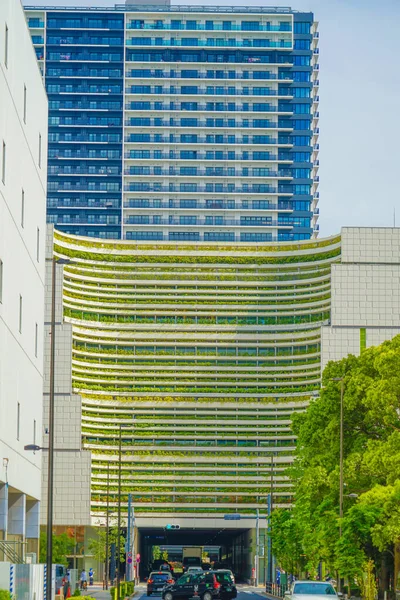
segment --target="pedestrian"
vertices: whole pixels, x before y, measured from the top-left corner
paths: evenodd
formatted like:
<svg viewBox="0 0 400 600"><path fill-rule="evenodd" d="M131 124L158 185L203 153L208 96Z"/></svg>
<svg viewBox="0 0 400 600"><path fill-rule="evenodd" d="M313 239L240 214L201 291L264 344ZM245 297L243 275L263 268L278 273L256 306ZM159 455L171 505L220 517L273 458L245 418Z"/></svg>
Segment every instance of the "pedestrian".
<svg viewBox="0 0 400 600"><path fill-rule="evenodd" d="M91 569L90 567L89 572L89 585L93 585L94 572L92 567Z"/></svg>
<svg viewBox="0 0 400 600"><path fill-rule="evenodd" d="M80 576L80 588L81 590L86 589L87 585L87 574L85 569L83 569Z"/></svg>

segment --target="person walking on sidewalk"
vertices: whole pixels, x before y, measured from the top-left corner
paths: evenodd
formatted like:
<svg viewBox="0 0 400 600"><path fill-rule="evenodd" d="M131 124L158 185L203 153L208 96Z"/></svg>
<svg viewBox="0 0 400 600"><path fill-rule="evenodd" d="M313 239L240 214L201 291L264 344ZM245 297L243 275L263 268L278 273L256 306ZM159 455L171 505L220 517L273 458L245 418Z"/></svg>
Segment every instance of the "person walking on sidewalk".
<svg viewBox="0 0 400 600"><path fill-rule="evenodd" d="M83 569L80 576L80 588L81 590L86 589L87 585L87 574L85 569Z"/></svg>

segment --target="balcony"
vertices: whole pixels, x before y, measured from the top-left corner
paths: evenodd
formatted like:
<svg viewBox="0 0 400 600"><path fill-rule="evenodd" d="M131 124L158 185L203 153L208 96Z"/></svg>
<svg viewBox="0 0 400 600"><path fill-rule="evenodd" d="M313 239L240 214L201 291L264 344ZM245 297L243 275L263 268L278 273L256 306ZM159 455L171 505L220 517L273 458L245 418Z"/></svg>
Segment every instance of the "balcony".
<svg viewBox="0 0 400 600"><path fill-rule="evenodd" d="M239 155L234 158L230 158L227 153L221 153L221 156L215 157L208 157L206 153L194 152L193 156L188 157L182 156L177 152L172 152L168 153L162 153L156 156L150 157L152 156L141 157L129 153L125 153L125 159L130 159L141 163L148 160L172 160L183 161L212 160L213 162L224 161L228 160L233 162L250 161L254 162L256 161L261 162L272 161L274 162L278 160L283 161L292 161L291 157L286 157L270 154L266 157L260 158L256 158L248 156Z"/></svg>
<svg viewBox="0 0 400 600"><path fill-rule="evenodd" d="M157 79L190 80L196 80L201 79L218 82L221 81L254 81L261 82L267 80L274 80L291 82L293 81L292 77L286 75L281 77L279 74L268 72L264 72L262 77L254 77L254 74L250 72L246 74L234 73L234 77L230 76L226 71L216 77L213 77L201 72L189 77L184 76L179 72L175 72L172 76L170 71L151 70L143 69L137 69L137 71L145 71L145 74L135 74L135 70L127 71L126 78L142 79L153 78ZM148 74L147 71L151 71Z"/></svg>
<svg viewBox="0 0 400 600"><path fill-rule="evenodd" d="M264 201L262 203L258 201L249 203L241 203L233 201L227 203L223 201L215 201L203 202L199 200L194 200L193 203L189 203L177 200L173 200L153 202L150 200L145 203L133 200L126 200L123 208L144 211L164 210L177 209L186 211L197 210L205 210L209 211L218 210L252 211L267 210L288 210L293 211L293 207L287 203L275 203Z"/></svg>
<svg viewBox="0 0 400 600"><path fill-rule="evenodd" d="M176 25L173 28L170 23L160 23L152 24L131 22L126 25L127 30L157 30L161 31L166 30L171 31L184 31L188 33L192 31L205 31L209 32L216 31L222 31L229 34L230 31L235 31L249 33L256 33L261 31L272 32L290 33L292 30L290 23L283 27L276 25L258 25L258 29L250 30L239 25L231 24L229 28L225 27L221 24L213 24L213 27L200 24L196 24L195 26L189 28L185 28L182 23L180 26Z"/></svg>
<svg viewBox="0 0 400 600"><path fill-rule="evenodd" d="M263 125L239 121L233 125L229 124L228 120L222 120L221 118L222 124L209 124L204 120L198 120L197 124L189 125L183 125L178 122L163 121L156 125L155 123L143 124L138 125L129 120L125 122L125 127L132 127L141 129L162 127L163 128L178 128L182 131L205 128L214 131L217 129L262 129L294 129L290 126L282 125L275 121L264 121Z"/></svg>
<svg viewBox="0 0 400 600"><path fill-rule="evenodd" d="M233 173L228 173L226 169L223 169L221 173L215 170L211 171L200 169L195 173L191 174L181 173L179 169L171 168L169 170L165 169L157 172L139 173L132 172L130 169L124 170L124 175L141 178L146 177L157 177L161 176L166 177L188 177L192 178L201 177L230 177L271 178L294 178L290 170L273 171L269 169L267 173L259 174L252 174L250 173L246 174L238 170Z"/></svg>
<svg viewBox="0 0 400 600"><path fill-rule="evenodd" d="M292 115L293 111L284 110L276 106L268 106L258 109L256 109L252 106L244 108L243 105L237 105L230 107L226 104L222 107L210 107L205 104L197 103L197 106L193 108L184 108L179 105L179 103L174 103L164 104L159 107L140 108L136 108L131 104L126 107L126 111L135 111L148 115L156 111L156 112L165 111L169 113L173 112L198 113L196 112L218 113L246 112L247 113L284 113L288 115ZM129 120L124 123L129 126ZM216 105L220 103L212 103Z"/></svg>
<svg viewBox="0 0 400 600"><path fill-rule="evenodd" d="M249 43L249 41L229 40L218 39L218 43L214 44L209 42L196 39L192 39L190 44L184 40L171 38L170 40L166 40L159 38L146 40L146 44L143 44L141 38L135 38L126 40L126 46L136 48L159 47L178 48L206 48L210 49L231 48L244 48L259 51L265 48L282 48L291 49L292 45L291 41L279 41L263 40L263 46L257 46L252 43Z"/></svg>
<svg viewBox="0 0 400 600"><path fill-rule="evenodd" d="M149 139L134 140L131 136L125 138L125 143L156 144L170 144L172 143L180 145L188 145L192 147L194 142L197 145L206 144L210 143L206 138L206 136L197 136L196 142L188 141L182 141L176 136L172 139L168 137L157 137L153 135L149 135ZM218 140L212 143L219 144L226 144L230 146L235 145L259 145L263 146L268 145L274 145L278 143L278 139L270 137L259 141L250 140L242 137L238 138L237 137L233 143L227 136L221 135ZM284 140L280 139L278 144L285 145L293 145L289 137ZM89 137L76 136L76 140L83 141L90 141Z"/></svg>
<svg viewBox="0 0 400 600"><path fill-rule="evenodd" d="M235 96L260 98L264 97L275 96L283 97L291 100L293 97L291 93L280 93L276 90L266 88L262 90L257 90L253 88L245 90L239 90L235 88L224 88L220 91L215 90L211 91L204 88L199 88L191 93L187 93L179 88L173 87L167 88L163 88L159 91L156 91L154 86L135 86L141 89L136 89L132 86L127 88L126 95L139 95L140 97L157 94L158 98L163 95L186 97L206 96L222 98L226 96L231 97Z"/></svg>
<svg viewBox="0 0 400 600"><path fill-rule="evenodd" d="M129 217L124 220L124 225L140 226L144 225L154 227L161 226L202 227L277 227L292 228L297 225L295 222L291 223L268 219L263 219L258 222L254 220L230 219L224 219L217 222L215 220L203 219L198 218L194 220L188 220L182 221L178 218L160 219L155 222L154 221L150 222L150 218L146 219L145 221L133 217Z"/></svg>
<svg viewBox="0 0 400 600"><path fill-rule="evenodd" d="M28 18L28 27L31 29L43 29L45 26L45 24L43 20L34 18L30 18L29 20Z"/></svg>
<svg viewBox="0 0 400 600"><path fill-rule="evenodd" d="M215 194L222 193L235 194L239 193L250 194L274 194L279 193L292 195L293 192L281 187L265 186L259 187L239 187L222 185L216 189L209 189L205 186L198 184L191 189L181 188L176 185L172 184L168 186L160 185L152 185L149 183L136 188L134 184L124 185L124 192L136 193L157 192L177 193L181 194L202 193L210 193ZM59 187L58 189L71 189L67 188ZM78 185L74 189L81 189Z"/></svg>

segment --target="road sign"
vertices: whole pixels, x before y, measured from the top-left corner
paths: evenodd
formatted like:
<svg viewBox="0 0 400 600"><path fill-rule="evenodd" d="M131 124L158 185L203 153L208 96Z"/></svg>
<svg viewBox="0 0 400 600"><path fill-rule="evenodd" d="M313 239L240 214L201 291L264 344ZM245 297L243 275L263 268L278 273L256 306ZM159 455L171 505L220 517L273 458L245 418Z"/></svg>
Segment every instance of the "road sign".
<svg viewBox="0 0 400 600"><path fill-rule="evenodd" d="M129 557L128 555L127 562L128 564L132 564L133 558L132 560L132 556Z"/></svg>
<svg viewBox="0 0 400 600"><path fill-rule="evenodd" d="M239 520L241 519L241 515L239 514L227 514L225 515L224 516L224 520Z"/></svg>
<svg viewBox="0 0 400 600"><path fill-rule="evenodd" d="M136 555L136 562L139 563L140 563L141 557L139 553Z"/></svg>

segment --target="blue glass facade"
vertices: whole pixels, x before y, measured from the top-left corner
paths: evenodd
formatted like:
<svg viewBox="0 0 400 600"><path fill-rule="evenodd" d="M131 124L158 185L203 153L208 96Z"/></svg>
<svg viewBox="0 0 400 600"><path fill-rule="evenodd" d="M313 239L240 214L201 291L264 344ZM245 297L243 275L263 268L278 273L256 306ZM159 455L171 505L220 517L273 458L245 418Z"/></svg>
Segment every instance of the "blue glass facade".
<svg viewBox="0 0 400 600"><path fill-rule="evenodd" d="M139 8L136 12L84 10L50 12L26 9L38 57L43 66L50 107L49 146L48 217L60 230L81 235L139 240L214 241L259 241L305 239L317 234L318 172L318 36L312 14L252 8L249 14L221 8L216 11L192 7L193 14L186 14L180 6L154 13Z"/></svg>

